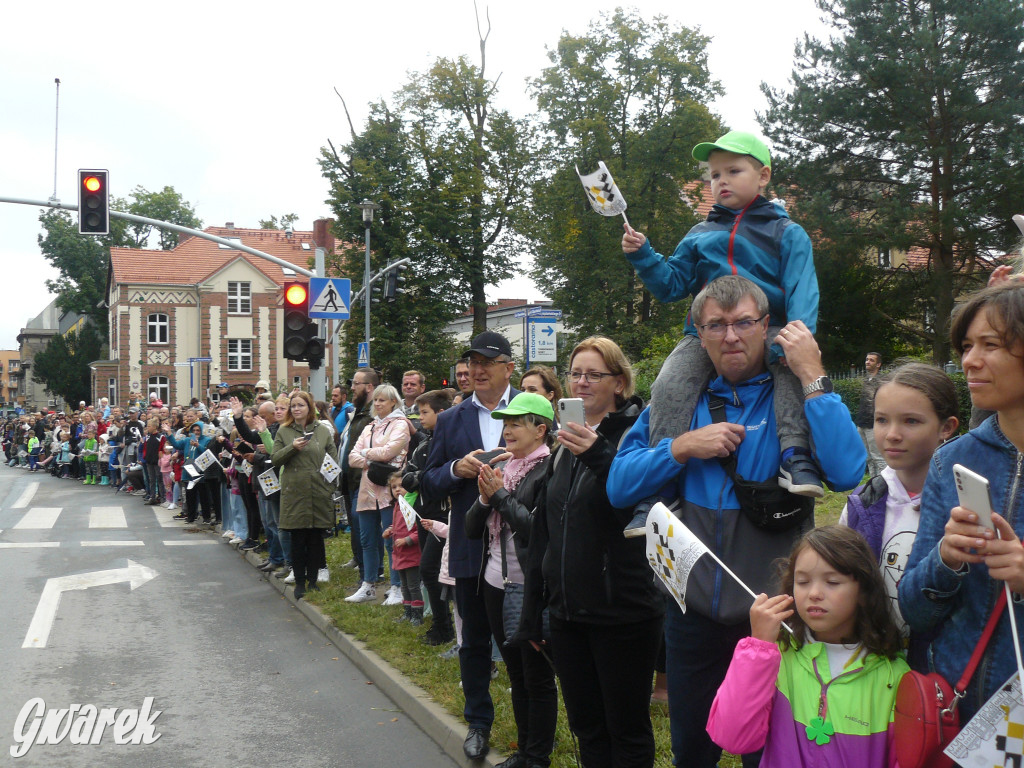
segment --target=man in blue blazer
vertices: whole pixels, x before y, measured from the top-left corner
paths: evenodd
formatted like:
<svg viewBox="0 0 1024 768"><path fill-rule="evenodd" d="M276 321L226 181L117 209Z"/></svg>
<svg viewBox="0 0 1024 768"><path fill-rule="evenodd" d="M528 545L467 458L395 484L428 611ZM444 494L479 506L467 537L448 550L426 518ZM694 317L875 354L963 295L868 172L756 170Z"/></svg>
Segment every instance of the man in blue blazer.
<svg viewBox="0 0 1024 768"><path fill-rule="evenodd" d="M501 334L487 330L475 337L464 356L469 358L470 376L475 389L473 395L458 405L439 414L420 490L427 500L449 498L451 503L449 538L449 572L456 582L456 604L462 619L462 644L459 651L461 679L465 700L464 713L469 729L464 745L465 755L471 759L482 759L489 750L488 740L494 716L493 704L489 693L492 640L481 590L478 583L481 568L483 546L481 542L466 540L465 515L478 495L477 477L482 463L474 456L502 445L503 421L491 417L491 411L505 407L519 391L509 386L514 367L510 344Z"/></svg>

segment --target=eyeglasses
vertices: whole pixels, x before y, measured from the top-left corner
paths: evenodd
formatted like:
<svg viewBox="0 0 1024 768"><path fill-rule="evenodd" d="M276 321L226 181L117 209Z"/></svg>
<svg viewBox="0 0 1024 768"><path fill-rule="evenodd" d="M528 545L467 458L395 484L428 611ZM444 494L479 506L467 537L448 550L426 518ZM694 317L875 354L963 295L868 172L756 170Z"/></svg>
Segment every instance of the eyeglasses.
<svg viewBox="0 0 1024 768"><path fill-rule="evenodd" d="M512 361L506 360L493 359L487 360L477 360L471 359L468 364L472 368L487 368L498 365L504 365Z"/></svg>
<svg viewBox="0 0 1024 768"><path fill-rule="evenodd" d="M728 328L732 327L737 335L744 336L753 332L768 315L767 313L756 319L746 319L730 323L711 323L698 326L702 334L708 338L719 339L724 338L727 332Z"/></svg>
<svg viewBox="0 0 1024 768"><path fill-rule="evenodd" d="M611 377L620 375L615 373L591 371L584 372L580 371L570 371L567 376L571 382L579 382L585 377L588 383L595 384L599 383L606 377Z"/></svg>

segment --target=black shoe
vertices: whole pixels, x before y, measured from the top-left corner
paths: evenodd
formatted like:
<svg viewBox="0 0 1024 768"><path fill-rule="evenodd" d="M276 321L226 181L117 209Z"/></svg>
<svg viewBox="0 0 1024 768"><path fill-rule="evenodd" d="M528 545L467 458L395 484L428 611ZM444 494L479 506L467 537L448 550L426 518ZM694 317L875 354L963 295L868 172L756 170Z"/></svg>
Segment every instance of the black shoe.
<svg viewBox="0 0 1024 768"><path fill-rule="evenodd" d="M187 515L184 513L180 513L175 515L174 515L172 519L177 520L187 520Z"/></svg>
<svg viewBox="0 0 1024 768"><path fill-rule="evenodd" d="M306 592L304 582L305 581L297 579L294 589L294 598L297 600L302 599Z"/></svg>
<svg viewBox="0 0 1024 768"><path fill-rule="evenodd" d="M528 760L523 753L517 751L502 762L497 764L494 768L528 768Z"/></svg>
<svg viewBox="0 0 1024 768"><path fill-rule="evenodd" d="M249 539L238 548L243 551L256 551L259 547L259 542Z"/></svg>
<svg viewBox="0 0 1024 768"><path fill-rule="evenodd" d="M489 729L479 728L469 728L464 744L464 752L467 758L471 760L479 760L484 758L489 752Z"/></svg>

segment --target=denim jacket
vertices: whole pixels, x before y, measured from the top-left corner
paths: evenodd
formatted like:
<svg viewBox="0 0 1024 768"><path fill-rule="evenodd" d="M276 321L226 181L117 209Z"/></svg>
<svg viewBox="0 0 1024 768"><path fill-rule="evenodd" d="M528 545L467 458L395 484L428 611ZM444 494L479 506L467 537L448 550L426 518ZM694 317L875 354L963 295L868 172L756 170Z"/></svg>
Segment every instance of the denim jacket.
<svg viewBox="0 0 1024 768"><path fill-rule="evenodd" d="M999 429L998 416L993 416L976 429L942 446L934 455L923 492L920 525L907 568L898 588L901 613L913 630L919 632L936 631L927 655L929 670L941 673L952 686L959 680L975 647L1004 583L991 578L985 564L971 564L956 572L943 564L939 555L939 545L951 509L958 504L952 468L957 462L989 479L993 509L1007 519L1019 537L1024 537L1024 513L1022 509L1024 457ZM1012 605L1008 605L959 706L962 723L974 714L1017 669L1008 616L1015 612L1019 635L1024 635L1024 608L1016 595Z"/></svg>

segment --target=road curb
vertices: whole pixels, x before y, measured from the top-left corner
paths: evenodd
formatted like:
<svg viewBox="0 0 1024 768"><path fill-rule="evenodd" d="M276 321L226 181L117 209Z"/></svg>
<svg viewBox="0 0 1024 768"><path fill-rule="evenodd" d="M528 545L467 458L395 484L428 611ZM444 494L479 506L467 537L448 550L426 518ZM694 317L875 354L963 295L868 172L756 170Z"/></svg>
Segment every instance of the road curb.
<svg viewBox="0 0 1024 768"><path fill-rule="evenodd" d="M482 760L472 761L466 758L462 748L468 726L451 715L431 699L428 693L413 683L410 679L357 639L341 630L315 606L303 600L294 600L293 591L280 579L265 575L266 580L287 599L344 655L376 686L387 696L457 764L466 768L493 768L506 757L491 752ZM262 558L252 552L244 552L245 559L254 567L262 563Z"/></svg>

